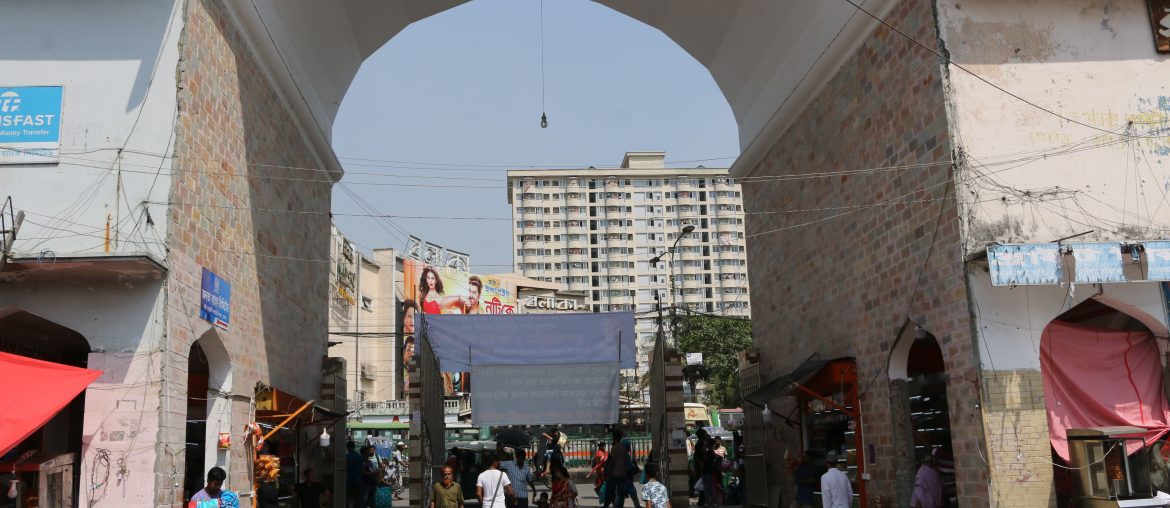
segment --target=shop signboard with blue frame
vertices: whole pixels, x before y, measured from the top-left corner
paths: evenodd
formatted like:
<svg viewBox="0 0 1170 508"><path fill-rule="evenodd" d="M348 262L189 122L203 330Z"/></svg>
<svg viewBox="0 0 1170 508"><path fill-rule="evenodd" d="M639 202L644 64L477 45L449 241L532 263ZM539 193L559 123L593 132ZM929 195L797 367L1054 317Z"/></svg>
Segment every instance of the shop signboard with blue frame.
<svg viewBox="0 0 1170 508"><path fill-rule="evenodd" d="M18 87L0 87L0 164L25 164L56 163L59 157L60 133L63 93L63 86L20 86Z"/></svg>
<svg viewBox="0 0 1170 508"><path fill-rule="evenodd" d="M993 245L988 248L988 257L993 286L1039 285L1058 284L1064 281L1059 243L1048 243L1046 244L1001 244Z"/></svg>
<svg viewBox="0 0 1170 508"><path fill-rule="evenodd" d="M1146 280L1159 281L1170 281L1170 241L1147 241L1142 243L1147 261L1146 274Z"/></svg>
<svg viewBox="0 0 1170 508"><path fill-rule="evenodd" d="M202 272L200 318L222 329L227 330L230 319L230 299L231 287L230 283L220 278L213 272L203 267Z"/></svg>
<svg viewBox="0 0 1170 508"><path fill-rule="evenodd" d="M1120 243L1103 243L1075 242L1065 244L1072 252L1075 261L1074 282L1079 283L1112 283L1125 282L1124 267Z"/></svg>

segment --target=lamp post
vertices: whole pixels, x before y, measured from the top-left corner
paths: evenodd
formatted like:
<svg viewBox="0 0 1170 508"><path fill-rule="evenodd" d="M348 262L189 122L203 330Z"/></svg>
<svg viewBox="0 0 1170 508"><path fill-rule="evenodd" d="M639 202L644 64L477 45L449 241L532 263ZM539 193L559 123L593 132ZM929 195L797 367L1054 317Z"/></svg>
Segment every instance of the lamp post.
<svg viewBox="0 0 1170 508"><path fill-rule="evenodd" d="M671 335L673 344L677 349L676 316L677 316L675 298L676 288L674 266L674 255L679 242L686 236L694 231L695 227L689 224L684 226L677 238L665 254L669 255L668 261L669 279L669 288L671 300L670 314L671 322ZM650 263L656 265L662 260L662 254L659 254L651 259ZM660 336L662 332L661 317L659 321Z"/></svg>

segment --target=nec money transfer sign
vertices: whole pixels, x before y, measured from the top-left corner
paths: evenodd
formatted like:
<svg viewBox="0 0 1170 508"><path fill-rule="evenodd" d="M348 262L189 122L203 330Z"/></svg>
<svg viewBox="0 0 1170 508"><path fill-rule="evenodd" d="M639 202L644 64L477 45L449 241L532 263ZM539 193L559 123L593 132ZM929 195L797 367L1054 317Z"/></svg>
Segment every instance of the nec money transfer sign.
<svg viewBox="0 0 1170 508"><path fill-rule="evenodd" d="M54 163L58 161L60 134L60 122L62 106L62 86L30 86L28 87L0 87L0 164Z"/></svg>

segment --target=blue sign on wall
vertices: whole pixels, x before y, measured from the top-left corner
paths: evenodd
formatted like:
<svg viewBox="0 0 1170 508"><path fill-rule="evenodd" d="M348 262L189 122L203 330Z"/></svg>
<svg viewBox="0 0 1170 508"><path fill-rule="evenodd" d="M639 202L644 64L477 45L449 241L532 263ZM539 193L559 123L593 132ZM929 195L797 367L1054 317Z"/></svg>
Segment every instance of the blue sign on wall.
<svg viewBox="0 0 1170 508"><path fill-rule="evenodd" d="M1072 251L1075 261L1075 283L1097 283L1126 282L1124 271L1120 243L1083 243L1076 242L1066 244Z"/></svg>
<svg viewBox="0 0 1170 508"><path fill-rule="evenodd" d="M230 283L219 278L215 273L203 267L202 272L200 318L205 320L220 328L227 330L230 318L230 299L231 287Z"/></svg>
<svg viewBox="0 0 1170 508"><path fill-rule="evenodd" d="M1039 285L1058 284L1064 281L1061 263L1060 246L1055 243L1042 244L993 245L988 248L988 255L992 284L996 286L1015 285Z"/></svg>
<svg viewBox="0 0 1170 508"><path fill-rule="evenodd" d="M1147 263L1146 280L1161 281L1170 281L1170 241L1148 241L1141 244L1144 246Z"/></svg>
<svg viewBox="0 0 1170 508"><path fill-rule="evenodd" d="M0 87L0 164L52 163L58 160L63 91L61 86L28 86L26 87Z"/></svg>

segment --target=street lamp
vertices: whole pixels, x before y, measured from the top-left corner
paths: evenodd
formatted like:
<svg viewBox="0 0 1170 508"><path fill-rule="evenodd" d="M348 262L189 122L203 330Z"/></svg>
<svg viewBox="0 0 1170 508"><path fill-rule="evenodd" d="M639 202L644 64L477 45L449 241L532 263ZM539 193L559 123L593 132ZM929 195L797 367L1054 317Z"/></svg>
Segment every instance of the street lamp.
<svg viewBox="0 0 1170 508"><path fill-rule="evenodd" d="M659 254L650 260L651 264L656 265L661 262L663 254L669 254L668 269L670 271L669 282L669 288L671 300L671 307L670 311L672 330L672 340L677 348L677 336L675 328L676 324L676 313L675 292L676 294L675 274L673 266L675 251L680 241L686 236L694 231L695 225L687 224L682 229L680 233L670 248L664 253ZM661 315L659 320L660 336L662 331L661 320ZM661 311L661 303L659 299L659 311Z"/></svg>

